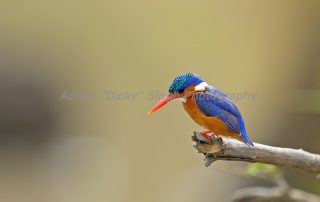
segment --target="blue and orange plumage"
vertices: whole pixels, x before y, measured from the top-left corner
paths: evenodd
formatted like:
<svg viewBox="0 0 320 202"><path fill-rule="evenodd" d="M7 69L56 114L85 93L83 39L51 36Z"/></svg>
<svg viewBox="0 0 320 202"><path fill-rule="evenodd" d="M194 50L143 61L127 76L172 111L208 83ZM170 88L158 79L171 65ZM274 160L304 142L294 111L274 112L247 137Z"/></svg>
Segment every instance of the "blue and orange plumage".
<svg viewBox="0 0 320 202"><path fill-rule="evenodd" d="M182 100L184 108L193 120L201 126L214 133L217 134L234 138L247 144L253 146L253 144L246 131L244 121L239 110L229 97L219 90L209 85L203 81L201 77L193 73L186 73L180 75L175 78L169 88L169 94L160 101L151 109L149 113L153 112L172 100L178 98Z"/></svg>

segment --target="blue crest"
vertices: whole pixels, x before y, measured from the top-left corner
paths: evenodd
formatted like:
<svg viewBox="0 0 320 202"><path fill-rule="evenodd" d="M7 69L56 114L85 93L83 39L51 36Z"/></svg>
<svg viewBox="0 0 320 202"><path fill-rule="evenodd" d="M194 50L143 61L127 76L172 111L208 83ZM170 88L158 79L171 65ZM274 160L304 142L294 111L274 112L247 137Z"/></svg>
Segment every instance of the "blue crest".
<svg viewBox="0 0 320 202"><path fill-rule="evenodd" d="M174 92L183 90L188 87L192 85L197 85L204 81L202 80L203 79L199 76L193 73L184 73L179 75L174 79L169 88L169 92L172 93Z"/></svg>

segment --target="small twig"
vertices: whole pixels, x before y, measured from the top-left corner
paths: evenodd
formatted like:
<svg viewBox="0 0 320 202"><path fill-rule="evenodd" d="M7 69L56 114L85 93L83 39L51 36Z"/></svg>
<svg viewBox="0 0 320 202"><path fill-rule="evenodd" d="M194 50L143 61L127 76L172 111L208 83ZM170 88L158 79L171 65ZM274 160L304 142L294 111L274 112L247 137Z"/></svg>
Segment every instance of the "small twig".
<svg viewBox="0 0 320 202"><path fill-rule="evenodd" d="M275 187L253 187L243 188L237 191L233 195L233 202L250 202L275 201L275 200L279 201L283 201L308 202L320 202L320 197L314 194L308 193L308 192L293 188L291 188L285 179L281 172L266 173L262 172L255 176L257 178L269 181L270 179L274 183Z"/></svg>
<svg viewBox="0 0 320 202"><path fill-rule="evenodd" d="M219 139L212 137L212 139L209 143L201 134L195 132L192 138L195 141L194 146L199 152L205 154L205 165L208 166L212 163L217 160L228 160L235 161L256 162L272 164L274 165L291 167L309 172L320 173L320 155L307 152L301 149L296 149L275 147L256 143L254 143L254 147L249 146L239 141L227 138Z"/></svg>
<svg viewBox="0 0 320 202"><path fill-rule="evenodd" d="M286 201L307 202L320 202L320 200L319 196L300 190L296 189L290 189L286 190L281 187L247 187L249 188L245 188L241 189L234 193L232 202L254 202L273 201L278 200L276 201L281 201L285 200Z"/></svg>

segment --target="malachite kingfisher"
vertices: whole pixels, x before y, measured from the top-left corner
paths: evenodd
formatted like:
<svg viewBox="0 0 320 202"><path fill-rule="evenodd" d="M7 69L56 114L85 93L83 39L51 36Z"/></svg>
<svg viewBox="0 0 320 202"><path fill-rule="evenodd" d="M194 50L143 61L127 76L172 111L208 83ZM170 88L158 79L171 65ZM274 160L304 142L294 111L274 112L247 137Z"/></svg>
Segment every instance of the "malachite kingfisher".
<svg viewBox="0 0 320 202"><path fill-rule="evenodd" d="M216 88L207 84L199 75L192 73L185 73L177 76L172 82L169 88L169 94L159 101L147 114L151 114L172 100L178 99L182 101L185 110L196 123L197 123L207 130L200 133L209 139L212 135L216 136L217 135L227 136L238 140L250 146L254 146L246 131L244 121L240 112L237 107L228 96Z"/></svg>

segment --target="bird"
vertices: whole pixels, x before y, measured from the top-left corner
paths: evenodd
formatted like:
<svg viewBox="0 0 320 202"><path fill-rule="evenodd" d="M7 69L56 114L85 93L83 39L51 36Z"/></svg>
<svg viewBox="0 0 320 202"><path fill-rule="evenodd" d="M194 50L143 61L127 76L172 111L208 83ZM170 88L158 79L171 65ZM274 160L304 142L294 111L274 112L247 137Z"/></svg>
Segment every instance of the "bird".
<svg viewBox="0 0 320 202"><path fill-rule="evenodd" d="M177 99L181 100L185 110L194 121L202 127L206 129L205 131L199 132L207 138L210 139L213 135L217 137L219 135L233 138L246 144L249 146L254 146L254 145L246 131L244 120L238 108L230 98L224 93L218 89L208 84L198 75L194 73L183 73L174 78L168 90L170 92L156 104L147 114L150 114L156 111L171 101Z"/></svg>

